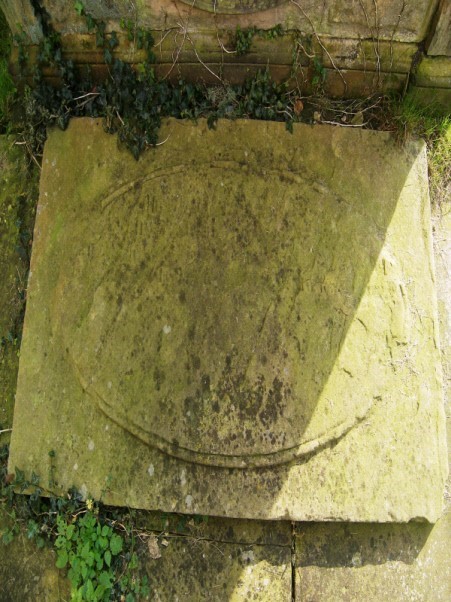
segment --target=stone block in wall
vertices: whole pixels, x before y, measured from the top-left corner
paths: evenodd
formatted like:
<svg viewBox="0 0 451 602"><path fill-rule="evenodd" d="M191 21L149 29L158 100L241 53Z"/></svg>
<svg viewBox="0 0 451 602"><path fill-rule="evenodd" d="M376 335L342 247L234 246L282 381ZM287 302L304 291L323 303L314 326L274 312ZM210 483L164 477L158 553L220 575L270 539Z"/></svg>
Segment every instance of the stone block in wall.
<svg viewBox="0 0 451 602"><path fill-rule="evenodd" d="M424 87L451 88L451 57L424 57L418 66L415 76L415 83L417 86Z"/></svg>
<svg viewBox="0 0 451 602"><path fill-rule="evenodd" d="M326 68L335 68L390 73L408 73L414 56L418 49L416 44L382 41L375 39L360 39L334 38L322 36L318 39L313 38L313 50L315 54Z"/></svg>
<svg viewBox="0 0 451 602"><path fill-rule="evenodd" d="M431 56L443 55L447 56L451 56L451 2L448 0L441 0L437 13L432 25L433 32L427 47L427 53Z"/></svg>
<svg viewBox="0 0 451 602"><path fill-rule="evenodd" d="M321 91L335 97L366 96L375 93L383 93L401 90L405 83L408 67L417 48L415 44L397 44L381 43L377 46L372 41L346 40L324 37L319 40L312 40L311 36L302 37L298 34L291 33L269 40L256 35L247 53L241 56L233 51L233 40L229 35L219 39L217 32L201 32L193 41L183 43L174 31L163 37L159 31L154 31L157 61L155 68L157 74L177 81L181 77L186 80L215 84L221 80L230 84L240 84L246 79L254 76L259 69L268 67L274 80L278 82L289 80L305 95ZM94 80L104 80L108 75L108 66L104 64L103 50L95 45L95 36L87 34L68 34L63 37L63 55L74 62L81 75L85 66L90 65ZM113 55L126 62L137 65L145 60L145 51L138 48L122 32L118 35L119 45ZM16 79L28 75L31 82L32 68L36 61L38 52L37 47L28 47L29 67L23 71L19 68L17 47L13 49L11 69ZM54 68L44 67L43 72L48 81L58 81L58 73ZM320 68L322 83L320 90L313 84Z"/></svg>
<svg viewBox="0 0 451 602"><path fill-rule="evenodd" d="M359 70L346 70L326 69L326 73L323 88L325 94L334 98L346 98L367 97L377 93L401 92L406 82L407 76L405 73L381 73ZM311 92L316 92L313 88Z"/></svg>
<svg viewBox="0 0 451 602"><path fill-rule="evenodd" d="M177 74L188 80L215 84L222 78L228 83L241 83L256 72L258 67L269 64L276 80L286 79L294 62L314 78L314 70L319 64L323 70L324 91L334 96L358 96L402 90L413 60L418 48L414 42L423 38L437 1L415 3L415 7L403 2L377 3L367 0L354 0L351 4L331 0L323 4L296 1L235 3L231 0L223 4L218 3L216 15L207 9L210 3L170 2L166 0L151 3L143 1L134 4L113 0L108 2L86 2L86 8L96 19L105 19L108 32L118 31L119 46L114 53L117 58L136 65L144 59L144 52L136 49L120 26L121 18L129 19L133 26L151 27L156 43L157 73L173 77ZM56 30L62 33L62 43L65 57L74 61L77 67L90 63L97 78L103 78L107 73L101 50L95 46L95 37L87 33L85 19L76 14L70 1L43 0L42 6ZM248 52L240 56L234 49L236 26L268 29L281 23L287 34L270 40L255 34ZM12 61L14 75L18 77L17 48ZM428 85L443 86L447 81L436 77ZM304 80L303 93L309 93L315 88ZM57 74L47 68L46 77L57 81ZM426 85L420 78L419 85ZM229 8L235 4L236 11Z"/></svg>
<svg viewBox="0 0 451 602"><path fill-rule="evenodd" d="M57 602L70 599L71 585L64 572L55 567L57 556L55 550L46 547L38 549L36 542L27 537L24 531L15 536L7 546L0 538L0 600L7 602L19 601L28 602L36 601L45 602ZM0 533L16 526L11 509L2 501L0 508Z"/></svg>
<svg viewBox="0 0 451 602"><path fill-rule="evenodd" d="M40 23L35 14L32 4L29 0L0 0L0 9L4 14L13 34L18 34L25 33L25 39L34 44L39 43L43 37L42 28Z"/></svg>

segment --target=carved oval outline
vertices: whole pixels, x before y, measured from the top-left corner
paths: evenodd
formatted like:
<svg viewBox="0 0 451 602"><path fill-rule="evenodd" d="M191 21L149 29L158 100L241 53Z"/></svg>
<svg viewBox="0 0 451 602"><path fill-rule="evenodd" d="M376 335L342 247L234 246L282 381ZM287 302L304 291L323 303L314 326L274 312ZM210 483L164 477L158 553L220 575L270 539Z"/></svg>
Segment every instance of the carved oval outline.
<svg viewBox="0 0 451 602"><path fill-rule="evenodd" d="M242 469L271 467L289 463L318 452L327 446L338 441L367 417L372 408L374 399L370 399L356 412L350 417L310 439L291 447L267 453L225 454L206 452L198 452L171 442L155 432L147 430L120 410L109 403L84 376L74 357L71 354L71 364L83 389L102 412L112 421L151 447L156 448L170 456L192 463L214 467ZM101 200L102 211L115 202L127 191L133 189L136 184L136 179L126 183ZM178 164L159 169L152 173L137 179L141 182L150 181L163 175L175 175L184 171L185 167ZM235 161L217 160L210 163L210 167L223 169L235 165ZM287 170L283 175L288 179L298 183L305 180L305 176Z"/></svg>
<svg viewBox="0 0 451 602"><path fill-rule="evenodd" d="M185 4L189 5L190 7L206 11L211 13L224 14L247 14L265 11L279 6L288 0L193 0L180 0Z"/></svg>

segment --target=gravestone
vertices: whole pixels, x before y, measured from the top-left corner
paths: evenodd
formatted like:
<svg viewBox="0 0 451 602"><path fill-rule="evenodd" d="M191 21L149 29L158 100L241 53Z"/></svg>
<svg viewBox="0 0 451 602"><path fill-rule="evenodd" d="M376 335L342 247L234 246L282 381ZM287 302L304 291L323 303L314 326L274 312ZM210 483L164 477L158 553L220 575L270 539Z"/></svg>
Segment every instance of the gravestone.
<svg viewBox="0 0 451 602"><path fill-rule="evenodd" d="M196 124L168 120L161 133L162 144L135 161L96 120L74 119L66 132L52 131L45 146L9 466L41 475L42 485L59 494L73 486L110 504L179 512L262 519L377 521L437 520L447 468L425 149L424 144L413 140L401 148L389 133L296 124L292 135L279 123L222 121L211 131L203 120Z"/></svg>

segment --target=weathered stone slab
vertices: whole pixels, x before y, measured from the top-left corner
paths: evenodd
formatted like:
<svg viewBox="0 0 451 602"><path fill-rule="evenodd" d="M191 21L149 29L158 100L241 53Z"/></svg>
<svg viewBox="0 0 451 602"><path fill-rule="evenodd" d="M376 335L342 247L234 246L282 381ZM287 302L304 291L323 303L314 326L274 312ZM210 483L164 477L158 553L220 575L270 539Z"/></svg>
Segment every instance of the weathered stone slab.
<svg viewBox="0 0 451 602"><path fill-rule="evenodd" d="M423 524L393 525L349 524L345 525L329 524L299 525L296 541L296 599L305 601L342 602L405 600L416 602L447 602L451 596L451 569L448 555L451 521L451 514L447 513L434 527Z"/></svg>
<svg viewBox="0 0 451 602"><path fill-rule="evenodd" d="M168 121L161 135L165 143L136 162L93 120L74 120L66 133L52 131L46 146L37 219L11 451L10 466L50 476L49 487L62 491L73 485L108 503L180 512L262 519L403 521L421 517L433 521L440 514L446 455L424 145L413 141L401 150L388 133L299 125L291 136L280 123L220 122L215 132L204 124Z"/></svg>
<svg viewBox="0 0 451 602"><path fill-rule="evenodd" d="M156 559L149 558L146 563L146 569L151 585L152 594L156 600L182 600L188 602L219 600L238 602L249 600L258 601L276 600L282 602L291 602L292 596L291 547L269 546L241 545L192 538L168 537L166 546L160 544L159 550L154 556L162 555Z"/></svg>

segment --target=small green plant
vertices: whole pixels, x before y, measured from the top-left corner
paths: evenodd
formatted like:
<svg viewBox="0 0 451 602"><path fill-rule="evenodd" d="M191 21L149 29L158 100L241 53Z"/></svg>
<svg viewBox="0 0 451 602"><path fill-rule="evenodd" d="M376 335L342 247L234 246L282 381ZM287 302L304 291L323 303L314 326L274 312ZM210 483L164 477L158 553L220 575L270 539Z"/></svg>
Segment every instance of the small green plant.
<svg viewBox="0 0 451 602"><path fill-rule="evenodd" d="M218 85L213 92L201 83L192 84L180 80L175 83L157 77L154 69L153 38L151 33L136 27L130 20L122 20L121 27L137 48L145 50L145 61L136 70L129 64L114 56L113 51L118 41L116 34L105 34L105 25L88 14L82 2L75 2L75 11L86 20L87 28L96 32L96 42L103 47L105 64L109 65L106 81L94 83L86 71L81 78L71 61L65 59L59 36L54 34L50 21L46 20L46 36L39 51L33 89L25 89L23 97L25 113L25 128L23 135L27 147L35 157L40 157L46 137L46 128L54 123L64 130L71 116L103 117L105 130L110 133L117 133L119 141L125 145L137 160L146 147L157 145L161 118L168 117L196 119L204 116L211 128L219 118L234 118L243 117L284 121L290 131L297 116L293 114L290 93L284 84L276 84L271 78L268 70L259 72L241 86ZM53 87L44 79L43 70L49 66L56 70L61 80L60 87ZM280 26L269 30L255 30L258 35L271 37L284 34Z"/></svg>
<svg viewBox="0 0 451 602"><path fill-rule="evenodd" d="M109 600L115 579L114 569L112 565L114 558L123 550L123 540L121 536L115 533L111 527L106 524L101 524L96 515L89 511L85 515L76 517L74 521L67 522L65 518L58 516L57 521L57 537L54 544L57 549L57 559L56 566L61 569L69 566L68 576L72 587L72 601L99 601Z"/></svg>
<svg viewBox="0 0 451 602"><path fill-rule="evenodd" d="M435 109L433 102L428 106L419 105L413 96L407 95L402 101L394 104L393 110L401 139L404 140L410 135L420 136L425 140L428 148L429 181L432 201L436 206L440 206L448 200L451 192L451 115L444 115Z"/></svg>
<svg viewBox="0 0 451 602"><path fill-rule="evenodd" d="M326 75L326 71L323 64L320 59L316 56L314 56L313 61L313 70L312 85L319 91L322 87L325 81Z"/></svg>
<svg viewBox="0 0 451 602"><path fill-rule="evenodd" d="M86 503L87 511L83 514L78 513L71 517L57 516L57 536L55 542L57 553L56 566L61 569L68 568L68 575L71 585L71 602L104 602L114 599L120 599L129 602L134 602L137 595L140 599L150 594L147 577L140 577L137 572L140 565L137 554L133 550L133 538L131 548L127 546L127 541L115 531L109 521L99 517L98 510L93 501L88 499Z"/></svg>
<svg viewBox="0 0 451 602"><path fill-rule="evenodd" d="M272 40L285 35L285 33L281 24L279 24L269 29L262 29L255 27L251 27L243 29L238 25L234 33L232 41L232 45L237 55L242 56L249 52L254 38L256 36L260 37L261 39Z"/></svg>
<svg viewBox="0 0 451 602"><path fill-rule="evenodd" d="M233 42L233 46L238 56L244 55L248 53L251 47L253 39L257 32L257 28L254 27L243 29L238 25L235 30Z"/></svg>
<svg viewBox="0 0 451 602"><path fill-rule="evenodd" d="M20 532L39 547L54 546L57 553L56 567L67 570L72 592L71 602L136 601L146 599L150 592L147 576L142 574L139 554L144 546L136 536L134 511L119 511L113 508L106 508L90 499L84 500L74 488L62 497L43 497L39 477L33 472L28 479L23 471L16 468L14 474L7 473L8 445L0 446L0 501L8 519L0 534L0 545L9 545ZM26 492L31 495L21 495L17 492Z"/></svg>
<svg viewBox="0 0 451 602"><path fill-rule="evenodd" d="M145 63L150 64L155 63L155 55L153 51L154 39L151 32L139 27L137 27L135 23L129 19L122 18L120 22L121 29L127 33L127 38L129 42L133 42L138 50L144 49L146 53L146 59Z"/></svg>

